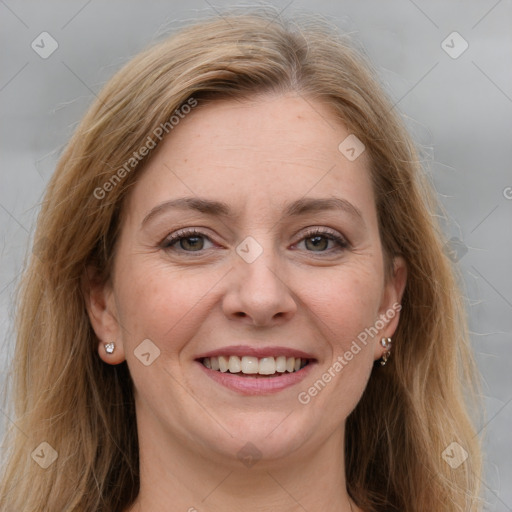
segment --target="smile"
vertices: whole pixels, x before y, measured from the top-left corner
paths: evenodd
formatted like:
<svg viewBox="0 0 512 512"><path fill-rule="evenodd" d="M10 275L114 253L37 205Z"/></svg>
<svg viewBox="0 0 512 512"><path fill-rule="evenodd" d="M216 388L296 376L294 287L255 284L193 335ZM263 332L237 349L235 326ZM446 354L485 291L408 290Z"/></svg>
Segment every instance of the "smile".
<svg viewBox="0 0 512 512"><path fill-rule="evenodd" d="M224 373L252 376L271 376L286 373L293 373L298 371L308 365L309 359L294 357L289 357L282 355L275 357L264 357L260 358L252 356L223 355L216 357L207 357L200 359L203 366L212 370Z"/></svg>
<svg viewBox="0 0 512 512"><path fill-rule="evenodd" d="M266 395L273 394L298 385L307 378L318 364L318 361L313 354L289 347L276 346L258 347L247 345L233 345L216 349L206 353L199 354L195 361L198 367L206 377L221 386L241 395Z"/></svg>

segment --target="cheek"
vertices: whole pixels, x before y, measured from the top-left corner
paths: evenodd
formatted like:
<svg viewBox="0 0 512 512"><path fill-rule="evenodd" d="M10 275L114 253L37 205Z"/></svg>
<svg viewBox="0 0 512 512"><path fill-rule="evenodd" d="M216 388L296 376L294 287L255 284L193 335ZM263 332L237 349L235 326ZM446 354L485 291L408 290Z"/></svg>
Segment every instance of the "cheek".
<svg viewBox="0 0 512 512"><path fill-rule="evenodd" d="M325 337L330 340L336 352L345 351L348 344L362 332L373 325L377 319L382 291L379 274L373 265L362 266L349 265L331 272L327 272L323 275L317 274L316 279L309 279L309 285L302 290L306 305L311 309L315 316L321 320L320 324L326 329Z"/></svg>
<svg viewBox="0 0 512 512"><path fill-rule="evenodd" d="M187 401L182 395L182 386L176 386L176 376L181 375L180 359L186 352L187 345L204 320L201 315L205 308L205 296L218 280L213 275L201 276L194 272L172 269L165 263L145 255L139 258L134 257L131 264L123 268L123 278L118 281L118 314L122 328L125 356L134 385L136 398L146 405L158 407L161 414L166 409L169 417ZM148 365L144 362L142 354L149 353ZM165 403L156 397L167 396ZM146 340L150 340L152 344L147 344Z"/></svg>
<svg viewBox="0 0 512 512"><path fill-rule="evenodd" d="M214 284L215 276L210 275L203 278L190 271L172 270L165 263L151 261L147 258L126 267L124 282L119 286L120 304L120 320L126 328L126 343L133 348L142 340L148 338L154 342L162 352L175 352L180 350L198 324L197 314L201 309L201 301L205 294Z"/></svg>
<svg viewBox="0 0 512 512"><path fill-rule="evenodd" d="M337 411L339 415L346 417L358 402L367 384L374 362L374 346L378 336L373 329L377 320L382 289L376 268L372 265L354 267L348 266L324 277L312 281L305 294L308 298L306 303L319 330L319 343L328 343L329 350L325 360L320 361L321 368L314 381L308 383L309 388L305 390L308 396L321 398L317 403ZM324 393L324 383L328 391ZM323 384L318 382L319 378Z"/></svg>

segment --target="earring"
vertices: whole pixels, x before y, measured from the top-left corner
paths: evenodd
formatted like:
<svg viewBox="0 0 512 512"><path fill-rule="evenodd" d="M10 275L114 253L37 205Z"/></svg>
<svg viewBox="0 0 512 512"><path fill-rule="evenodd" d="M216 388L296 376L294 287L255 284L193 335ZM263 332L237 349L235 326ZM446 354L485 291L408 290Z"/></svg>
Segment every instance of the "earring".
<svg viewBox="0 0 512 512"><path fill-rule="evenodd" d="M386 350L383 355L381 360L380 363L383 367L385 365L390 355L391 351L392 339L390 338L383 338L382 337L381 342L382 347L386 348Z"/></svg>
<svg viewBox="0 0 512 512"><path fill-rule="evenodd" d="M110 342L108 343L104 343L104 346L105 350L108 354L112 354L114 352L115 348L115 344L114 342Z"/></svg>

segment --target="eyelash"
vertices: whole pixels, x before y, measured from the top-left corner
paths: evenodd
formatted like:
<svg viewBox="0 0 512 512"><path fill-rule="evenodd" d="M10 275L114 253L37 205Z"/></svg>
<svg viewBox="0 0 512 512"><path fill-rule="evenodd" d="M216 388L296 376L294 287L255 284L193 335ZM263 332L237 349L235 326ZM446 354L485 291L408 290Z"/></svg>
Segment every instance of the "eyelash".
<svg viewBox="0 0 512 512"><path fill-rule="evenodd" d="M345 238L340 236L334 231L324 228L314 228L307 231L299 241L298 243L310 238L318 236L322 236L337 243L339 247L324 251L318 251L320 253L330 253L334 251L339 251L348 249L350 247L350 243ZM183 229L185 230L178 231L170 235L162 242L161 247L166 250L171 250L172 246L184 239L194 237L203 237L211 241L207 235L195 229ZM183 250L180 252L191 253L202 253L204 250L194 251L189 251ZM307 251L314 253L317 251Z"/></svg>
<svg viewBox="0 0 512 512"><path fill-rule="evenodd" d="M322 236L338 244L337 248L325 251L320 251L320 253L338 251L348 249L350 246L349 242L343 237L339 235L334 231L326 228L313 228L306 232L300 241L317 236ZM308 251L313 253L316 251Z"/></svg>

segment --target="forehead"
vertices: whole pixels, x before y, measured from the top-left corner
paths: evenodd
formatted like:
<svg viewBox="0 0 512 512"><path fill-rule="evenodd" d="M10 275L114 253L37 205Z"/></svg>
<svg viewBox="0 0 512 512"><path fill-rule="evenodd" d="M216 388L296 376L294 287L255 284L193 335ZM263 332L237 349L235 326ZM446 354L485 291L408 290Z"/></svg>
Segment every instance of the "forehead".
<svg viewBox="0 0 512 512"><path fill-rule="evenodd" d="M277 206L286 200L309 196L348 196L355 202L373 204L373 195L365 152L352 162L339 150L339 146L350 134L340 119L324 103L297 95L260 95L252 99L239 101L230 100L214 101L198 107L182 119L162 142L143 174L133 193L135 203L146 208L159 202L187 195L208 196L242 208L251 204Z"/></svg>

